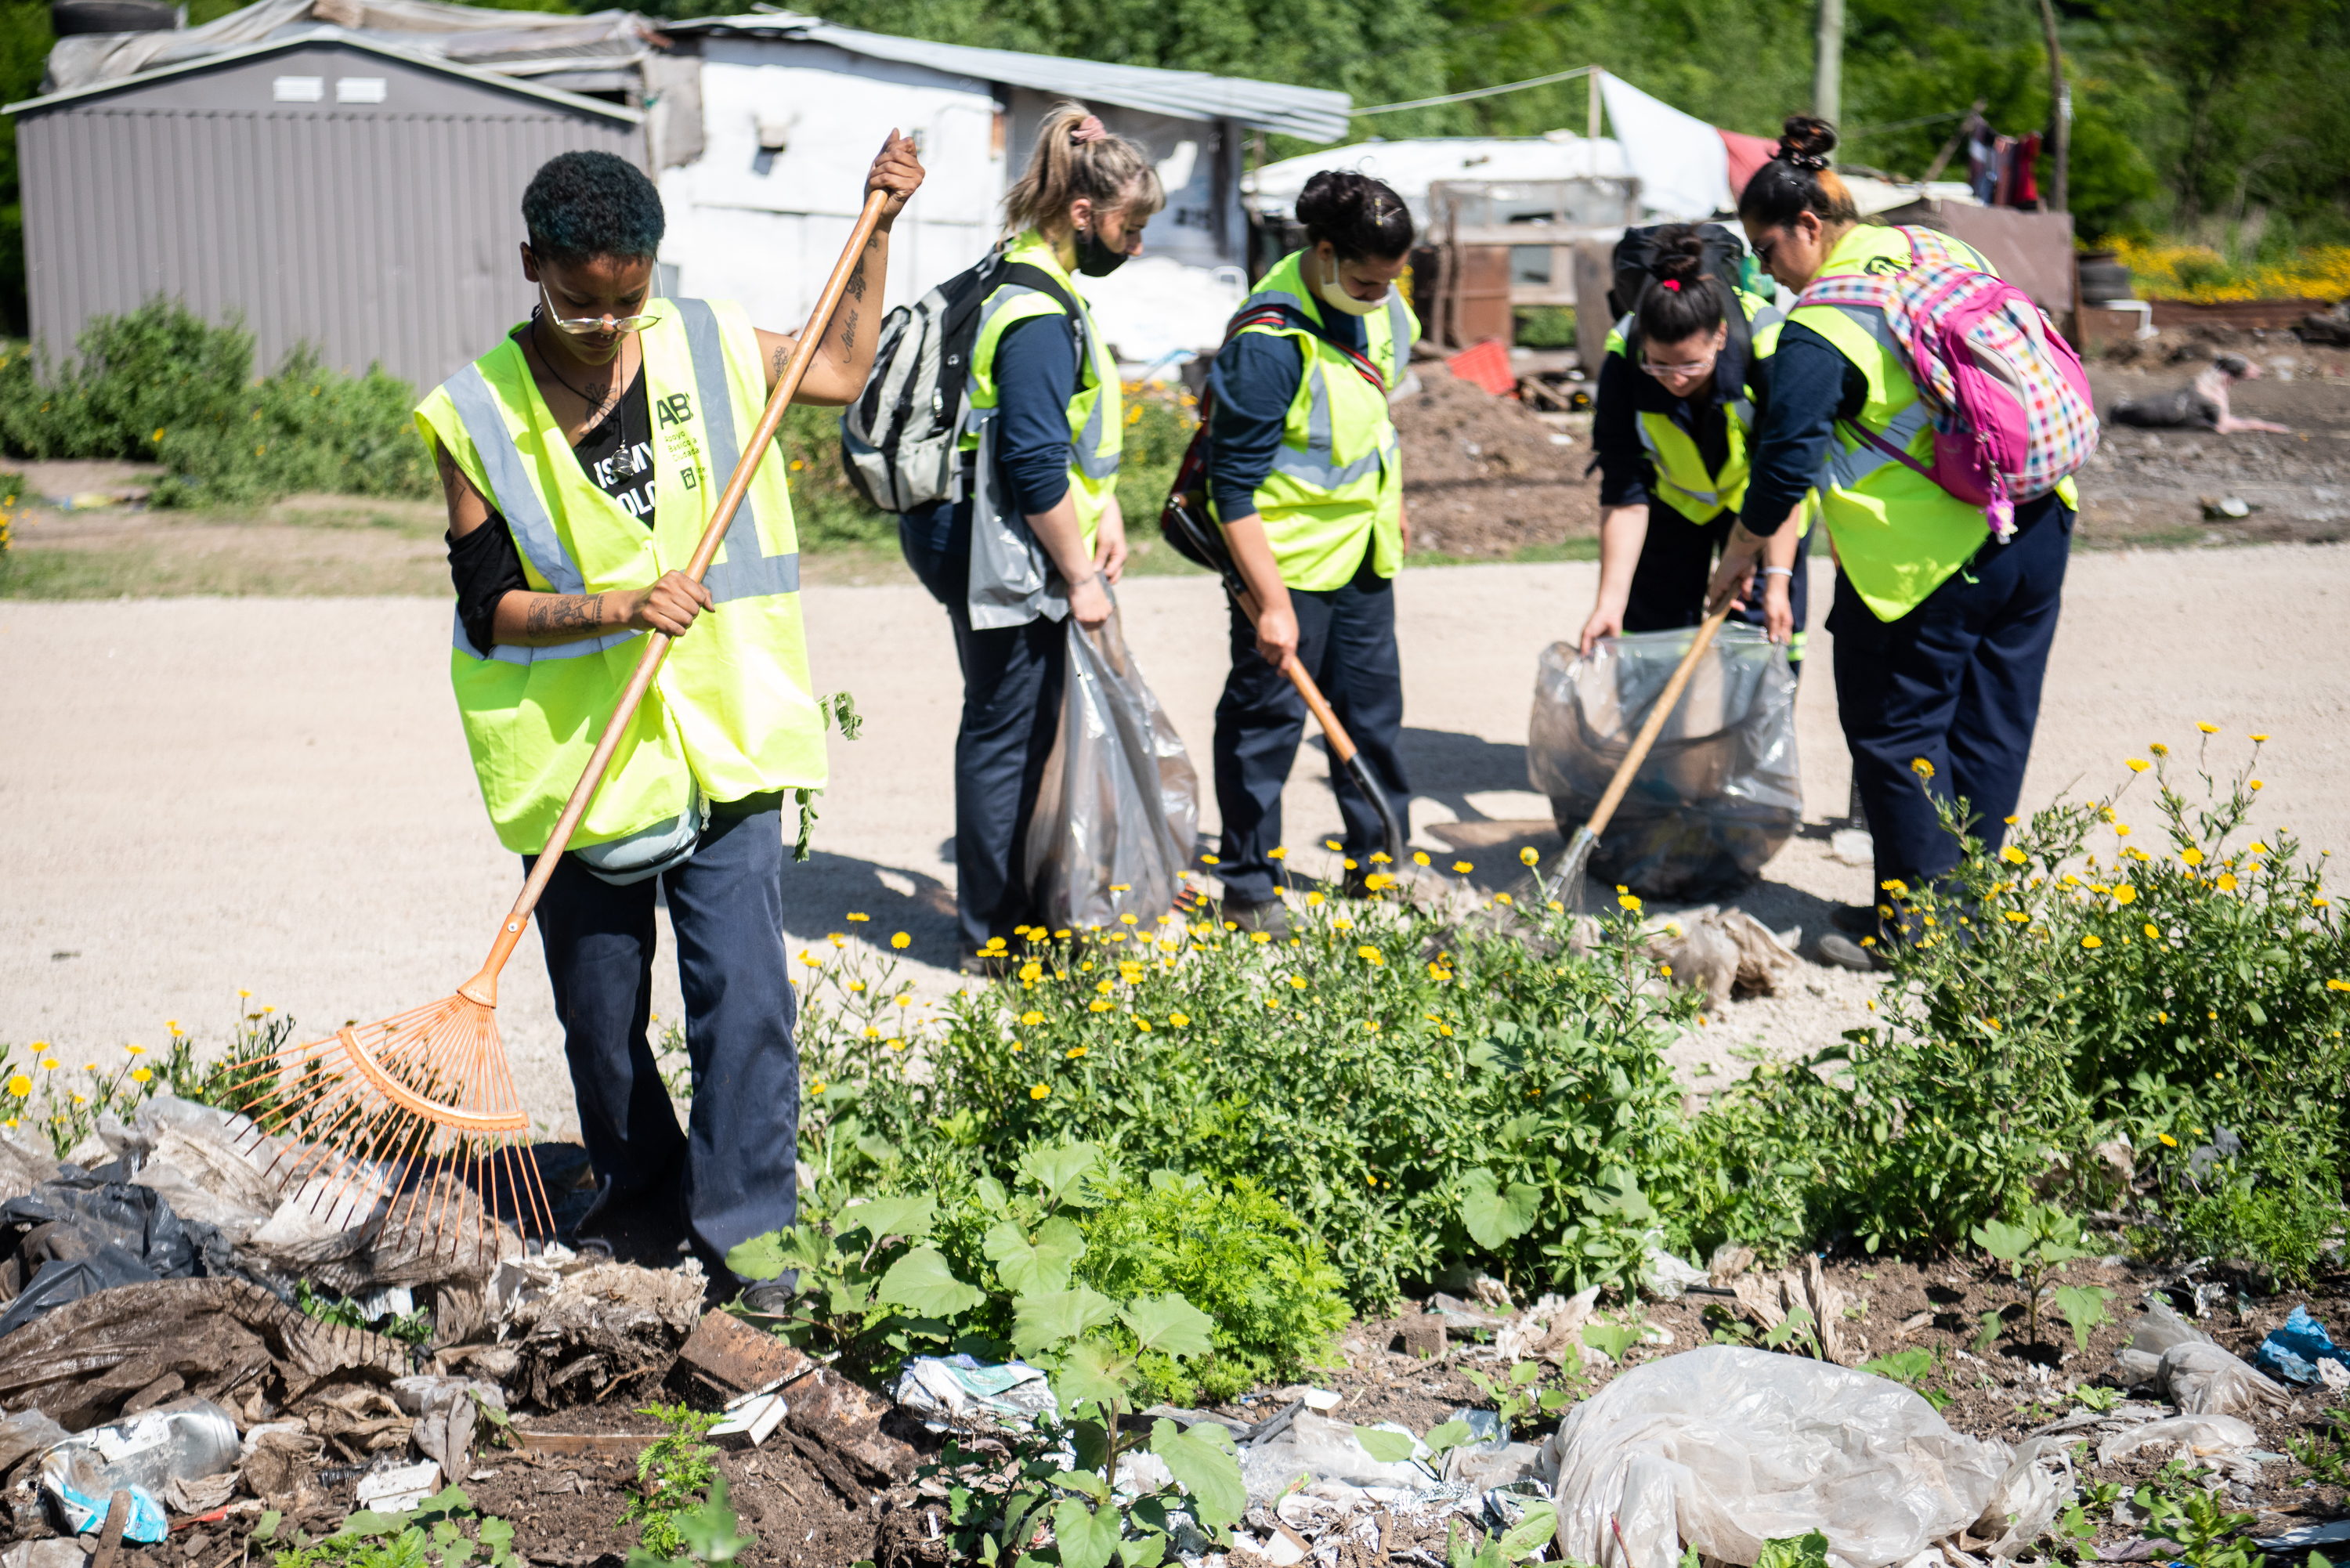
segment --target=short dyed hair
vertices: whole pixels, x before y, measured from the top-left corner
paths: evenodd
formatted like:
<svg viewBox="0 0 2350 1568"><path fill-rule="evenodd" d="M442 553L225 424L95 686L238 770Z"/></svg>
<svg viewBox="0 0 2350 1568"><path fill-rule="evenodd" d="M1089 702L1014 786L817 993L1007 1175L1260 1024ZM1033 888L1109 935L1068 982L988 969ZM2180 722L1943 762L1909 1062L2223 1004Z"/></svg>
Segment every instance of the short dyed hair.
<svg viewBox="0 0 2350 1568"><path fill-rule="evenodd" d="M665 215L657 188L638 166L610 152L568 151L552 158L536 171L523 195L522 212L532 248L541 258L572 264L601 256L632 257L655 255L665 231Z"/></svg>

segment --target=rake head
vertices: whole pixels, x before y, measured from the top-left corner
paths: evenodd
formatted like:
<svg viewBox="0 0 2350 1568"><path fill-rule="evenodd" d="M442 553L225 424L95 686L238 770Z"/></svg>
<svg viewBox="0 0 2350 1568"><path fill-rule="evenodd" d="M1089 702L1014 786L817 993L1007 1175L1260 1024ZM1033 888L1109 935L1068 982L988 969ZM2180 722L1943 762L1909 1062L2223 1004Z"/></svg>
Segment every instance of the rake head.
<svg viewBox="0 0 2350 1568"><path fill-rule="evenodd" d="M521 1253L524 1235L554 1238L551 1210L529 1149L530 1127L499 1039L494 1007L461 994L244 1064L224 1098L245 1118L243 1147L278 1190L337 1230L372 1224L418 1259L430 1255L481 1266Z"/></svg>

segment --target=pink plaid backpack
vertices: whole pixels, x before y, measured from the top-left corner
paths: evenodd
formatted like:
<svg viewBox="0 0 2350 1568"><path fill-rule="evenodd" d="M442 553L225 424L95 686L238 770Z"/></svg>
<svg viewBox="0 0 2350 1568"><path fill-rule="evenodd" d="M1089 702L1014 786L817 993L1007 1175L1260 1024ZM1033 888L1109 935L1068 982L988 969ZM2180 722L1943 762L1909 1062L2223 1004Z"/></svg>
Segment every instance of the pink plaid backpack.
<svg viewBox="0 0 2350 1568"><path fill-rule="evenodd" d="M1796 307L1819 305L1880 311L1935 430L1933 465L1928 469L1889 441L1854 426L1863 440L1928 477L1960 500L1983 507L1993 535L2003 543L2012 535L2014 504L2046 493L2085 465L2096 448L2099 428L2088 383L2076 354L2022 291L1991 275L1936 230L1901 226L1912 255L1908 269L1893 275L1836 274L1816 278L1800 296Z"/></svg>

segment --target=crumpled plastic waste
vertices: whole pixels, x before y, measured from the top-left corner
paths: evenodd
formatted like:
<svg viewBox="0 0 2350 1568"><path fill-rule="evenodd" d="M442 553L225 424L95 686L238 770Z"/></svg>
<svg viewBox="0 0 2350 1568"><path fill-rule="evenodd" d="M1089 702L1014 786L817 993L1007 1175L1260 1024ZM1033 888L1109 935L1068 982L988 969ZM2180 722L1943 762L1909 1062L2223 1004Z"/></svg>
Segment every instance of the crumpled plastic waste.
<svg viewBox="0 0 2350 1568"><path fill-rule="evenodd" d="M1243 1450L1240 1469L1253 1503L1276 1499L1302 1481L1335 1481L1359 1488L1387 1488L1419 1492L1435 1484L1434 1472L1418 1461L1430 1452L1409 1429L1392 1423L1378 1423L1379 1429L1392 1431L1413 1440L1412 1458L1392 1461L1378 1460L1364 1448L1352 1424L1300 1408L1280 1431Z"/></svg>
<svg viewBox="0 0 2350 1568"><path fill-rule="evenodd" d="M2159 1394L2187 1415L2237 1415L2263 1403L2278 1406L2290 1400L2287 1390L2201 1334L2161 1300L2150 1301L2144 1314L2133 1324L2130 1342L2116 1353L2113 1373L2127 1387L2153 1384Z"/></svg>
<svg viewBox="0 0 2350 1568"><path fill-rule="evenodd" d="M1639 1273L1639 1285L1645 1293L1659 1300L1671 1301L1679 1299L1690 1286L1709 1282L1709 1272L1692 1265L1667 1251L1661 1244L1660 1232L1652 1232L1644 1241L1644 1256Z"/></svg>
<svg viewBox="0 0 2350 1568"><path fill-rule="evenodd" d="M12 1254L4 1265L13 1297L0 1314L0 1338L5 1338L59 1306L118 1286L171 1278L202 1277L220 1271L230 1259L225 1245L210 1227L185 1224L161 1195L147 1187L76 1174L49 1181L0 1203L0 1247Z"/></svg>
<svg viewBox="0 0 2350 1568"><path fill-rule="evenodd" d="M2258 1448L2258 1433L2251 1424L2235 1417L2212 1414L2181 1416L2137 1425L2108 1436L2098 1446L2098 1463L2111 1466L2147 1448L2184 1447L2182 1457L2191 1459L2228 1459L2247 1453Z"/></svg>
<svg viewBox="0 0 2350 1568"><path fill-rule="evenodd" d="M2268 1334L2253 1358L2254 1367L2294 1384L2309 1384L2320 1381L2319 1362L2328 1362L2350 1369L2350 1354L2334 1345L2325 1328L2310 1314L2305 1305L2296 1305L2284 1324Z"/></svg>
<svg viewBox="0 0 2350 1568"><path fill-rule="evenodd" d="M1067 659L1062 710L1052 751L1045 765L1025 841L1025 873L1032 899L1043 922L1055 929L1115 928L1123 914L1153 922L1171 909L1182 888L1198 825L1198 775L1170 720L1144 680L1124 641L1120 616L1114 610L1107 621L1087 631L1071 616L1066 626Z"/></svg>
<svg viewBox="0 0 2350 1568"><path fill-rule="evenodd" d="M1579 1333L1595 1310L1601 1287L1595 1285L1568 1299L1547 1293L1511 1319L1495 1334L1493 1347L1498 1358L1509 1366L1529 1359L1540 1359L1560 1365L1598 1365L1606 1359L1603 1354L1583 1343Z"/></svg>
<svg viewBox="0 0 2350 1568"><path fill-rule="evenodd" d="M1058 1404L1044 1371L1018 1361L991 1366L962 1353L948 1357L915 1357L903 1366L894 1391L895 1401L933 1431L985 1432L1030 1429L1038 1418L1058 1419Z"/></svg>
<svg viewBox="0 0 2350 1568"><path fill-rule="evenodd" d="M417 1449L451 1476L463 1477L469 1472L478 1408L484 1405L502 1413L506 1409L504 1392L496 1384L454 1376L419 1376L395 1379L391 1386L391 1397L402 1412L415 1418L411 1436Z"/></svg>
<svg viewBox="0 0 2350 1568"><path fill-rule="evenodd" d="M1686 1544L1721 1563L1754 1563L1764 1542L1823 1530L1838 1568L1906 1563L1934 1544L1968 1536L2036 1538L2071 1488L2043 1445L2019 1451L1956 1433L1918 1394L1895 1382L1830 1364L1742 1347L1707 1346L1635 1367L1575 1409L1546 1446L1558 1470L1559 1551L1565 1561L1620 1563L1625 1568L1675 1568Z"/></svg>
<svg viewBox="0 0 2350 1568"><path fill-rule="evenodd" d="M1627 885L1646 897L1695 898L1727 891L1747 881L1785 844L1800 820L1802 799L1794 716L1796 684L1783 646L1771 644L1758 628L1725 627L1715 639L1592 855L1588 874L1601 885ZM1561 832L1571 836L1588 818L1695 633L1691 628L1603 639L1587 659L1572 642L1555 643L1540 656L1527 753L1531 783L1550 798Z"/></svg>
<svg viewBox="0 0 2350 1568"><path fill-rule="evenodd" d="M1669 967L1671 981L1685 989L1702 989L1717 1006L1734 998L1775 995L1780 981L1799 961L1800 928L1775 934L1748 912L1709 905L1658 919L1646 945L1650 955Z"/></svg>
<svg viewBox="0 0 2350 1568"><path fill-rule="evenodd" d="M114 1492L126 1490L131 1496L125 1539L148 1545L163 1540L168 1531L163 1496L176 1482L199 1481L235 1471L242 1447L233 1416L223 1407L204 1399L183 1399L152 1408L125 1420L68 1438L49 1449L41 1460L41 1488L53 1507L75 1533L91 1533L104 1527Z"/></svg>

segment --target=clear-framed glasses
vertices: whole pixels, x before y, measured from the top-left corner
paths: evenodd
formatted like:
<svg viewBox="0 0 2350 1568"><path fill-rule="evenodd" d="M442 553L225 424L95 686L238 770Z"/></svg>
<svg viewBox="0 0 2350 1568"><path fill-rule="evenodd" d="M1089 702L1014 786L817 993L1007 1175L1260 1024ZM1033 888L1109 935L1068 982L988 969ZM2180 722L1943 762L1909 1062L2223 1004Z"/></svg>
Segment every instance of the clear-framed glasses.
<svg viewBox="0 0 2350 1568"><path fill-rule="evenodd" d="M609 333L644 330L658 323L660 317L657 313L617 317L562 317L556 311L543 282L541 287L545 317L551 326L563 332L577 337L597 336Z"/></svg>
<svg viewBox="0 0 2350 1568"><path fill-rule="evenodd" d="M1640 368L1649 376L1659 379L1698 377L1713 369L1718 360L1718 354L1712 354L1699 361L1672 365L1661 365L1648 361L1644 358Z"/></svg>

